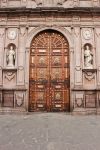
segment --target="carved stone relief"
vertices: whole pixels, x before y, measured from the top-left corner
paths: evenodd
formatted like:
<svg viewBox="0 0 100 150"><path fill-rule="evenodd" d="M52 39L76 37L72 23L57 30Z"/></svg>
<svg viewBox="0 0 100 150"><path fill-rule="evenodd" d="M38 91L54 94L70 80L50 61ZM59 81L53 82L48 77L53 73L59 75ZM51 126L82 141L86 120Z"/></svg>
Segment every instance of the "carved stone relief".
<svg viewBox="0 0 100 150"><path fill-rule="evenodd" d="M16 84L16 71L9 71L11 70L8 71L4 70L3 73L3 86L6 87L13 88Z"/></svg>
<svg viewBox="0 0 100 150"><path fill-rule="evenodd" d="M15 73L13 72L6 72L5 77L8 81L11 81L14 77L15 79Z"/></svg>
<svg viewBox="0 0 100 150"><path fill-rule="evenodd" d="M21 107L24 103L24 94L19 92L20 93L16 93L15 95L16 107Z"/></svg>
<svg viewBox="0 0 100 150"><path fill-rule="evenodd" d="M80 108L84 107L84 103L83 94L76 94L75 101L75 106L76 108Z"/></svg>
<svg viewBox="0 0 100 150"><path fill-rule="evenodd" d="M91 28L85 28L87 29L83 29L83 36L85 40L90 40L92 37L92 33Z"/></svg>
<svg viewBox="0 0 100 150"><path fill-rule="evenodd" d="M95 79L95 73L89 72L85 72L85 74L84 75L87 80L90 81L93 79Z"/></svg>
<svg viewBox="0 0 100 150"><path fill-rule="evenodd" d="M15 30L9 30L8 33L8 37L10 40L14 40L16 38L17 34Z"/></svg>

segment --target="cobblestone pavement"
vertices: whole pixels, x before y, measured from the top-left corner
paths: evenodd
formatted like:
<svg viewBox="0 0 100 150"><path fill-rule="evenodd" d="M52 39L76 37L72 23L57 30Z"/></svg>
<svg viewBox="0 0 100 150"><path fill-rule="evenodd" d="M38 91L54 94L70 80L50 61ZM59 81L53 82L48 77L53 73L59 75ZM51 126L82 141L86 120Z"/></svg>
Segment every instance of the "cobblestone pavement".
<svg viewBox="0 0 100 150"><path fill-rule="evenodd" d="M64 113L31 113L33 114L25 115L0 115L0 150L100 150L100 116L74 116L68 115Z"/></svg>

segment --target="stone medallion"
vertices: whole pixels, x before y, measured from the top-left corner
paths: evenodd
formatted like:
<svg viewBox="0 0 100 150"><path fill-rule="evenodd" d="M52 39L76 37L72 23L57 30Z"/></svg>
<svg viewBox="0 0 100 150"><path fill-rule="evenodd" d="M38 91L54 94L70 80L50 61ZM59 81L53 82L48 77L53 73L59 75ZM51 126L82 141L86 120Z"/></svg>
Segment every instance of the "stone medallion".
<svg viewBox="0 0 100 150"><path fill-rule="evenodd" d="M92 34L91 29L87 29L83 30L83 36L85 40L90 40L92 38Z"/></svg>
<svg viewBox="0 0 100 150"><path fill-rule="evenodd" d="M11 30L9 31L8 32L8 37L10 40L14 40L16 37L17 36L16 31L12 30Z"/></svg>

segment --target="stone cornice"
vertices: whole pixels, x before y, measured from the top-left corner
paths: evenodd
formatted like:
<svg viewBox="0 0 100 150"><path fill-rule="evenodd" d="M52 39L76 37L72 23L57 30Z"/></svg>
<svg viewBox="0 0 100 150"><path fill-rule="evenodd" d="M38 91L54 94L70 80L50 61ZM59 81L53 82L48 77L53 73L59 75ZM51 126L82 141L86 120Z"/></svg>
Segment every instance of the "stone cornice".
<svg viewBox="0 0 100 150"><path fill-rule="evenodd" d="M95 15L96 14L100 15L100 7L77 7L71 8L55 7L51 7L47 8L49 7L45 7L29 8L23 7L19 8L15 7L17 8L0 8L0 15L4 14L8 14L6 15L10 14L14 15L19 14L23 15L27 14L42 13L49 13L47 14L56 13L62 13L79 15L84 14L91 14Z"/></svg>

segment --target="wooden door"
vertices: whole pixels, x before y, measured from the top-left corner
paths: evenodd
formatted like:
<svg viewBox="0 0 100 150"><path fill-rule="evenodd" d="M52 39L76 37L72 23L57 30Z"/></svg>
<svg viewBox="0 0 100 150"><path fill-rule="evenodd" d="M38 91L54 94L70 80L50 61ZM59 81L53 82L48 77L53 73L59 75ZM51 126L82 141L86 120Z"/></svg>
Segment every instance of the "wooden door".
<svg viewBox="0 0 100 150"><path fill-rule="evenodd" d="M31 44L30 53L30 67L29 84L29 88L30 92L29 97L29 111L69 111L69 87L70 83L69 64L69 46L67 41L63 35L58 32L52 30L48 30L43 32L42 32L36 36L33 40Z"/></svg>

